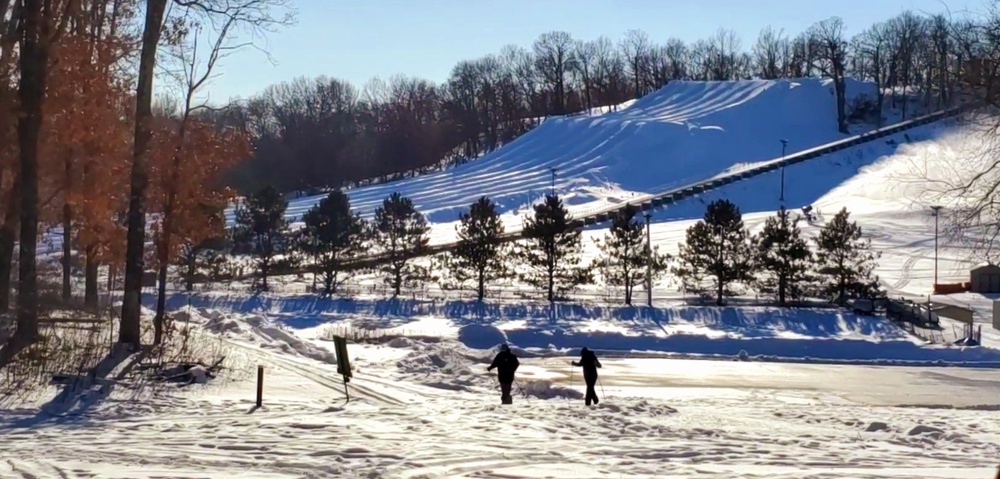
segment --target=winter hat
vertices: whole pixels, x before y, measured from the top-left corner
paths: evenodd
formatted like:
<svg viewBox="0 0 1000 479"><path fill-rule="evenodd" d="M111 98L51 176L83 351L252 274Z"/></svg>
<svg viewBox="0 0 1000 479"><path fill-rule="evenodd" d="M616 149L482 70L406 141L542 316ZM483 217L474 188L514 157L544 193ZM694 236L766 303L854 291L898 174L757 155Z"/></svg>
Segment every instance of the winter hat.
<svg viewBox="0 0 1000 479"><path fill-rule="evenodd" d="M510 348L509 347L507 343L502 343L500 347L500 350L503 351L509 351Z"/></svg>
<svg viewBox="0 0 1000 479"><path fill-rule="evenodd" d="M581 355L587 355L585 354L589 353L589 349L587 347L583 347L581 351Z"/></svg>

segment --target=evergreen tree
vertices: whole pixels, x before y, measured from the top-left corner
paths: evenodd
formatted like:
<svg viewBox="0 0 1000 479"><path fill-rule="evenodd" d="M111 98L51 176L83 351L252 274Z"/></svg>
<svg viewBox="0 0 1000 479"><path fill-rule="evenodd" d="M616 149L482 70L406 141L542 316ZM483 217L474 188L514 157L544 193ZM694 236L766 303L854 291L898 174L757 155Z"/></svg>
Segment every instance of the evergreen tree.
<svg viewBox="0 0 1000 479"><path fill-rule="evenodd" d="M609 232L602 241L596 241L603 254L596 260L595 265L609 285L624 287L626 305L631 305L635 286L647 284L647 271L651 272L654 279L664 272L667 257L649 248L645 235L645 224L636 218L639 208L628 203L625 209L614 216Z"/></svg>
<svg viewBox="0 0 1000 479"><path fill-rule="evenodd" d="M224 251L227 247L227 239L224 235L219 237L206 239L197 244L185 243L181 247L177 262L180 267L180 275L186 291L192 291L194 283L197 279L205 278L211 280L215 280L209 272L220 268L222 263L226 261Z"/></svg>
<svg viewBox="0 0 1000 479"><path fill-rule="evenodd" d="M328 295L336 293L337 287L345 281L350 273L349 268L345 267L344 262L349 259L361 249L364 236L364 221L356 214L352 215L348 196L340 191L333 191L303 216L304 230L302 249L315 259L315 267L323 277L324 293Z"/></svg>
<svg viewBox="0 0 1000 479"><path fill-rule="evenodd" d="M804 283L810 271L812 255L807 241L802 236L796 220L792 219L788 211L783 206L776 215L767 219L763 229L757 237L757 265L769 274L757 280L762 292L776 295L779 305L785 306L788 298L798 298L802 296Z"/></svg>
<svg viewBox="0 0 1000 479"><path fill-rule="evenodd" d="M477 285L477 293L479 301L484 300L486 282L506 276L508 270L504 255L507 249L501 240L504 230L496 205L488 198L484 196L471 205L470 212L460 214L460 224L456 227L459 238L458 246L452 251L450 265L459 281L475 280Z"/></svg>
<svg viewBox="0 0 1000 479"><path fill-rule="evenodd" d="M429 227L423 215L416 210L411 199L402 196L397 192L384 200L383 205L376 210L372 226L372 235L376 245L388 258L388 262L382 269L387 275L386 283L393 287L394 295L399 296L403 284L422 280L427 277L427 271L409 263L410 258L427 248Z"/></svg>
<svg viewBox="0 0 1000 479"><path fill-rule="evenodd" d="M705 276L711 276L714 280L717 304L721 306L728 285L737 282L745 282L752 279L753 252L751 238L743 223L738 206L727 200L716 200L708 205L704 219L689 228L686 233L686 243L681 246L680 260L681 264L676 272L687 284L697 288Z"/></svg>
<svg viewBox="0 0 1000 479"><path fill-rule="evenodd" d="M268 289L268 278L274 264L276 257L284 252L288 227L284 216L288 203L282 194L272 187L267 187L247 197L244 204L237 208L236 212L237 234L237 239L247 247L256 260L257 269L261 276L262 282L261 286L264 291Z"/></svg>
<svg viewBox="0 0 1000 479"><path fill-rule="evenodd" d="M819 273L829 278L826 288L827 294L835 294L838 302L842 302L850 295L857 297L869 297L877 295L879 291L878 278L872 276L879 255L871 250L870 240L862 238L862 230L855 222L849 221L849 212L844 207L823 229L815 241L818 248L816 255Z"/></svg>
<svg viewBox="0 0 1000 479"><path fill-rule="evenodd" d="M553 301L561 294L586 281L586 272L579 267L581 247L581 231L572 225L567 210L557 195L547 195L543 203L534 206L534 217L528 217L524 219L523 235L528 242L519 254L528 270L522 276L522 280L538 288L545 288L548 300Z"/></svg>

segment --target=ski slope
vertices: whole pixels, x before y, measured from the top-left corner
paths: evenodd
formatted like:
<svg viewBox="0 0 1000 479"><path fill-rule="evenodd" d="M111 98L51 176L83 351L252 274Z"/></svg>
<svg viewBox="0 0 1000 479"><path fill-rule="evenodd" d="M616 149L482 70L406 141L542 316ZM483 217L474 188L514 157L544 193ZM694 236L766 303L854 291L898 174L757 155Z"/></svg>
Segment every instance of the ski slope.
<svg viewBox="0 0 1000 479"><path fill-rule="evenodd" d="M432 244L454 238L453 223L467 206L484 194L499 204L508 228L517 228L531 204L553 189L558 193L576 214L621 203L655 192L709 178L743 164L774 159L782 155L781 139L789 140L787 153L803 150L847 137L837 131L832 82L822 79L716 82L673 82L620 110L592 116L550 118L520 138L475 161L444 171L390 183L353 189L348 192L355 210L369 216L394 191L410 198L432 224ZM319 196L291 200L286 215L292 223L323 197ZM870 83L848 82L848 100L864 94L872 97L875 88ZM874 127L859 125L857 133Z"/></svg>

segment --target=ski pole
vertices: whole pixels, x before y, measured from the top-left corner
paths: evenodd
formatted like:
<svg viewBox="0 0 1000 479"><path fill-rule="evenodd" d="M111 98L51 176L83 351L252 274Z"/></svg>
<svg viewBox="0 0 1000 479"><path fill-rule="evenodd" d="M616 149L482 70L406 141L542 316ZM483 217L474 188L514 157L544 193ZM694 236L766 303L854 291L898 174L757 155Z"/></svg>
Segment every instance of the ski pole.
<svg viewBox="0 0 1000 479"><path fill-rule="evenodd" d="M523 389L518 382L517 383L515 379L514 383L517 387L519 391L519 392L526 400L530 400L530 399L527 393L525 393Z"/></svg>
<svg viewBox="0 0 1000 479"><path fill-rule="evenodd" d="M573 382L574 368L571 362L571 373L570 375L569 386L571 390L573 387Z"/></svg>
<svg viewBox="0 0 1000 479"><path fill-rule="evenodd" d="M600 380L598 376L598 382L601 389L601 392L602 396L607 397L604 391L602 382Z"/></svg>

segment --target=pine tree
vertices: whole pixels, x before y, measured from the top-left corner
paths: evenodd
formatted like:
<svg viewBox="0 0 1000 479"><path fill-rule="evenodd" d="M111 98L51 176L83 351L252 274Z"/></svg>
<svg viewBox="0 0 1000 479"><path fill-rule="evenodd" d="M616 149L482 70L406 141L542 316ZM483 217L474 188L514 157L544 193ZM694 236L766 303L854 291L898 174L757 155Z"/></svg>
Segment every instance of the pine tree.
<svg viewBox="0 0 1000 479"><path fill-rule="evenodd" d="M224 235L217 238L207 239L197 244L186 243L181 246L179 255L176 261L181 268L180 275L186 291L192 291L194 282L200 278L206 278L210 280L216 280L210 272L221 268L226 259L224 252L227 247L227 240Z"/></svg>
<svg viewBox="0 0 1000 479"><path fill-rule="evenodd" d="M275 263L276 256L283 253L288 227L284 216L288 203L282 194L272 187L265 188L246 198L245 204L239 206L236 211L237 239L249 247L251 254L255 256L258 271L262 278L262 290L268 290L268 277Z"/></svg>
<svg viewBox="0 0 1000 479"><path fill-rule="evenodd" d="M427 277L427 272L423 269L408 263L414 254L418 254L427 247L429 227L423 215L416 210L411 200L394 192L390 197L385 199L382 206L376 210L372 227L372 234L376 244L389 260L383 270L387 275L386 281L393 289L394 295L399 296L403 282L421 281Z"/></svg>
<svg viewBox="0 0 1000 479"><path fill-rule="evenodd" d="M752 279L753 253L750 236L743 223L738 206L727 200L716 200L709 204L704 218L686 231L686 243L682 245L680 254L681 266L676 272L689 285L699 285L705 274L714 278L717 305L723 305L723 298L728 285L737 282L745 282Z"/></svg>
<svg viewBox="0 0 1000 479"><path fill-rule="evenodd" d="M518 254L529 270L522 275L522 280L536 287L546 289L548 301L554 301L557 296L586 281L586 272L579 267L581 247L581 231L570 223L568 212L557 195L547 195L544 202L534 206L534 217L525 218L523 230L527 243Z"/></svg>
<svg viewBox="0 0 1000 479"><path fill-rule="evenodd" d="M802 236L796 221L791 218L789 212L782 207L776 215L767 219L763 229L758 236L756 242L757 265L769 274L757 280L763 292L776 295L779 305L786 306L786 299L802 297L803 284L806 280L811 267L812 254L807 241Z"/></svg>
<svg viewBox="0 0 1000 479"><path fill-rule="evenodd" d="M816 256L819 274L830 277L825 292L835 294L839 303L851 295L858 297L871 297L879 292L878 278L872 276L879 255L871 250L870 240L862 238L862 230L855 222L849 221L849 212L844 207L823 229L815 241L818 248Z"/></svg>
<svg viewBox="0 0 1000 479"><path fill-rule="evenodd" d="M664 272L667 256L650 249L645 237L644 224L637 219L638 207L628 204L623 211L614 216L609 232L602 241L596 241L603 254L596 260L595 265L609 285L624 287L626 305L631 305L636 285L647 284L647 269L651 272L654 279Z"/></svg>
<svg viewBox="0 0 1000 479"><path fill-rule="evenodd" d="M350 270L343 263L361 249L365 229L364 222L357 214L352 215L348 196L340 191L333 191L305 214L302 219L305 225L303 237L309 253L316 261L316 267L322 275L325 294L330 295L335 293L338 286L342 284Z"/></svg>
<svg viewBox="0 0 1000 479"><path fill-rule="evenodd" d="M485 286L487 282L506 276L508 271L505 255L507 248L501 241L504 229L496 204L484 196L471 205L470 212L460 214L460 223L456 228L459 239L457 247L452 251L450 265L459 281L476 280L478 301L482 301L485 296Z"/></svg>

